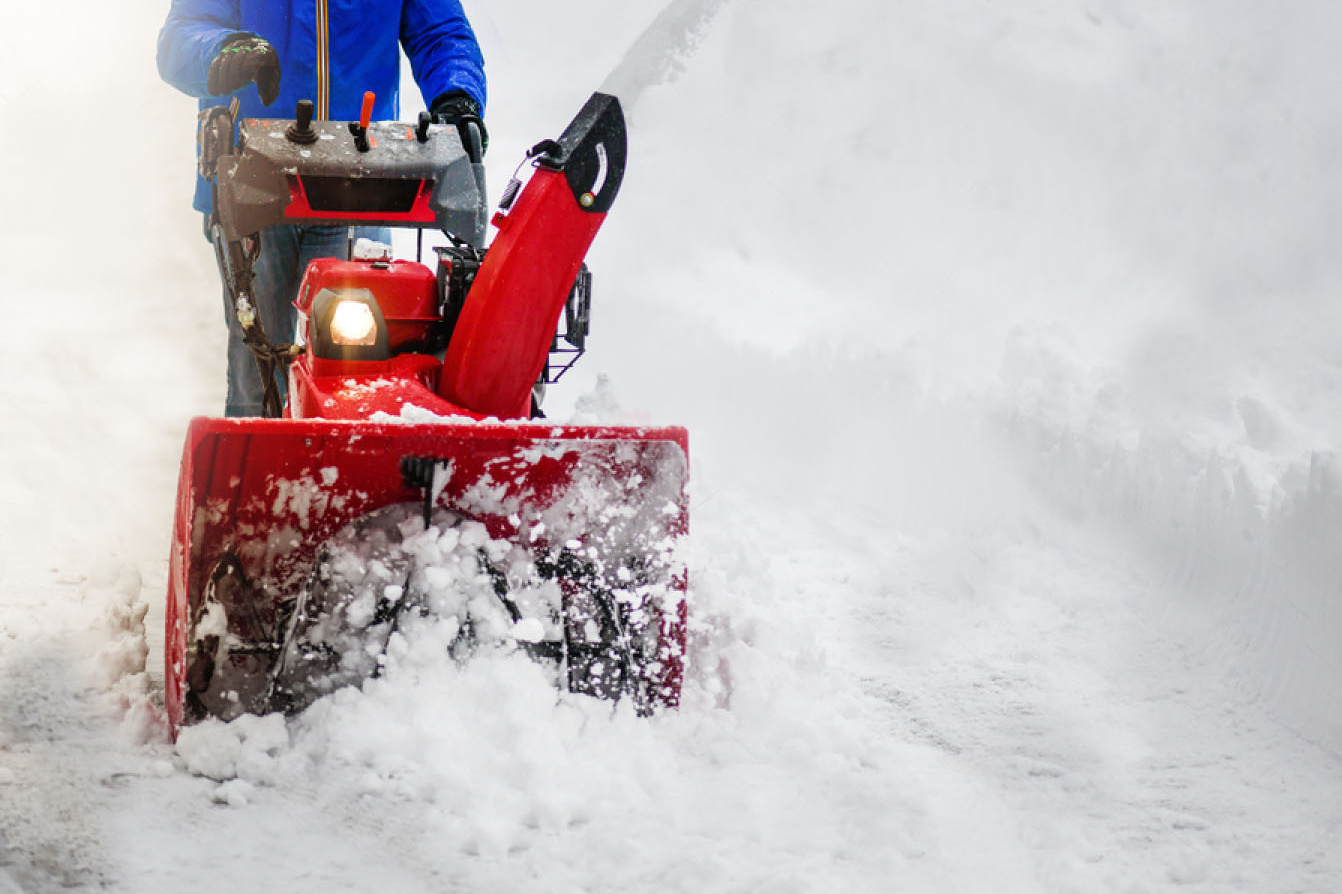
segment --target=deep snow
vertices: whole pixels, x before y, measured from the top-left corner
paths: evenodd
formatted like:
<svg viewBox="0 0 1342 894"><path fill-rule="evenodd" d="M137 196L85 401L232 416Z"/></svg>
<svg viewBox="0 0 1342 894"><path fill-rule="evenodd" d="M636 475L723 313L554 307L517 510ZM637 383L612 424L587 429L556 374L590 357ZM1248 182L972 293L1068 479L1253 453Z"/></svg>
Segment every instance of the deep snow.
<svg viewBox="0 0 1342 894"><path fill-rule="evenodd" d="M560 129L596 85L617 85L630 105L631 165L620 200L590 259L597 276L593 351L550 399L555 415L686 424L692 430L692 663L685 708L649 722L578 698L558 700L537 668L501 658L461 668L426 651L397 676L326 699L289 725L273 717L203 725L167 745L155 705L170 513L185 420L222 405L221 331L211 259L189 208L192 103L156 81L151 55L164 4L142 2L8 11L10 34L63 34L58 48L23 43L0 59L0 110L10 123L0 173L5 308L21 327L0 359L0 486L7 535L0 544L0 889L399 891L1334 891L1341 887L1342 763L1342 371L1337 252L1342 101L1336 64L1342 15L1326 2L947 1L934 4L575 0L562 10L523 0L469 6L491 65L491 185L496 195L525 146Z"/></svg>

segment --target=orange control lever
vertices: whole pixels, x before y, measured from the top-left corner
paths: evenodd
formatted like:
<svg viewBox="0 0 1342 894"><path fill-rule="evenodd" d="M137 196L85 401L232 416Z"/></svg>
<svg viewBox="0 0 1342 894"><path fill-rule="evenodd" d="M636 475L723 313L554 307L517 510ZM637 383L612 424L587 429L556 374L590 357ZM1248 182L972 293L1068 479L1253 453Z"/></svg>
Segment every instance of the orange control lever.
<svg viewBox="0 0 1342 894"><path fill-rule="evenodd" d="M359 122L360 127L366 129L370 124L375 98L375 94L371 91L364 92Z"/></svg>

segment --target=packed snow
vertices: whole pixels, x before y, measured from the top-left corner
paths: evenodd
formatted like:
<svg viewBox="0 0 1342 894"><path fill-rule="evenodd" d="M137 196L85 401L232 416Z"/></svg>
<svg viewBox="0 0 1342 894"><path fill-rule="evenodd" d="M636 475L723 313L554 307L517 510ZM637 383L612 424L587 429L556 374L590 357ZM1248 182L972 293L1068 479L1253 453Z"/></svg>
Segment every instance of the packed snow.
<svg viewBox="0 0 1342 894"><path fill-rule="evenodd" d="M0 894L54 891L1039 892L1334 892L1342 884L1342 307L1339 280L1342 12L1325 0L1268 5L1236 0L891 3L886 0L690 0L467 3L489 62L490 189L497 195L527 146L558 132L596 87L620 91L630 123L630 165L621 196L589 259L596 278L590 353L546 400L553 421L684 424L691 431L690 654L682 709L656 717L555 690L544 668L504 649L458 665L439 634L407 639L395 673L331 693L294 718L250 715L192 726L171 744L162 711L161 630L177 466L187 419L223 407L223 328L213 259L190 206L194 104L156 80L152 49L167 3L78 3L7 10L11 47L0 59L0 108L8 127L0 179L7 215L0 240L12 337L0 360L0 506ZM407 84L402 114L413 119L419 97Z"/></svg>

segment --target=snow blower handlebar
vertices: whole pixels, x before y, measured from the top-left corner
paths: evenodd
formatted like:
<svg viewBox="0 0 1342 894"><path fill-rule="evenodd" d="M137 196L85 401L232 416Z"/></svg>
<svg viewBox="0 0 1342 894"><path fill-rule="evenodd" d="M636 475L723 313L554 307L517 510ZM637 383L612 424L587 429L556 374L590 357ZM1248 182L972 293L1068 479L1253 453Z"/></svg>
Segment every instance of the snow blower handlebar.
<svg viewBox="0 0 1342 894"><path fill-rule="evenodd" d="M211 227L221 272L265 384L265 416L283 413L276 377L296 349L268 342L250 296L258 231L280 224L304 224L439 227L459 243L483 246L485 223L483 140L478 127L437 125L421 116L419 126L367 120L371 105L366 94L363 120L346 123L313 121L310 104L300 103L293 121L250 119L242 121L234 144L232 116L222 107L205 112L200 133L202 174L213 184L214 206ZM627 153L624 119L617 97L595 93L557 140L541 142L530 154L536 170L524 194L519 183L510 184L494 222L500 230L471 287L473 297L457 319L439 383L440 394L460 407L487 416L522 419L529 414L531 387L545 367L557 320L581 275L583 259L622 183Z"/></svg>
<svg viewBox="0 0 1342 894"><path fill-rule="evenodd" d="M227 240L234 241L279 224L357 225L437 228L477 245L483 241L486 215L483 173L478 154L467 150L456 127L422 122L418 127L398 122L345 122L313 121L307 102L300 102L293 120L247 119L239 123L236 145L232 139L232 128L223 128L227 110L209 109L201 133L202 173L215 182L217 214Z"/></svg>
<svg viewBox="0 0 1342 894"><path fill-rule="evenodd" d="M291 344L274 345L266 335L252 297L252 273L258 246L255 237L263 228L285 224L361 225L436 228L476 246L483 244L486 210L480 133L421 120L418 127L392 122L371 122L373 95L366 92L359 122L313 121L313 105L308 99L298 102L293 120L246 119L236 129L232 114L222 106L203 112L198 136L201 174L212 183L213 205L209 226L221 277L231 297L244 338L256 358L263 385L263 415L277 418L283 409L276 376L297 351Z"/></svg>

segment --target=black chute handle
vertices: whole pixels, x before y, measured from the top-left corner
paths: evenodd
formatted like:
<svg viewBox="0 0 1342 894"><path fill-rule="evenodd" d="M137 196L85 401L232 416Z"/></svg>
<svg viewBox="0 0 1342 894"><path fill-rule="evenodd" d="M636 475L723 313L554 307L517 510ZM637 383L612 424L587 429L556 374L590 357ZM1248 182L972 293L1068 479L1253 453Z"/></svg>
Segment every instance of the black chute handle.
<svg viewBox="0 0 1342 894"><path fill-rule="evenodd" d="M583 209L592 213L603 213L609 209L619 191L627 159L627 135L623 113L618 98L595 92L560 137L536 160L540 166L563 173L575 198Z"/></svg>

